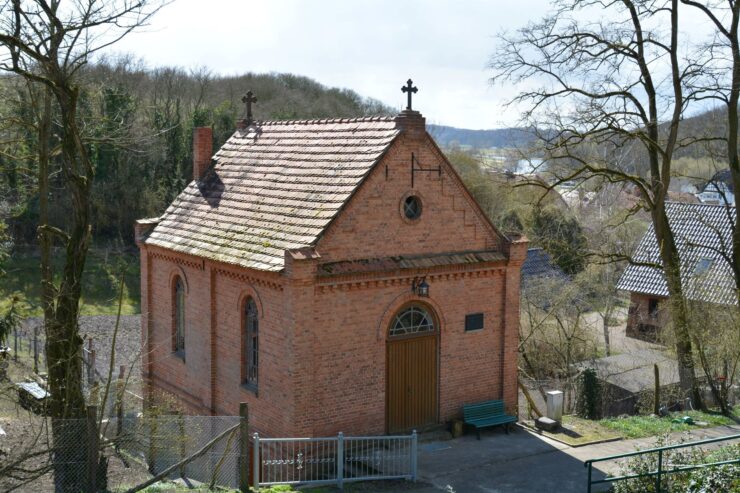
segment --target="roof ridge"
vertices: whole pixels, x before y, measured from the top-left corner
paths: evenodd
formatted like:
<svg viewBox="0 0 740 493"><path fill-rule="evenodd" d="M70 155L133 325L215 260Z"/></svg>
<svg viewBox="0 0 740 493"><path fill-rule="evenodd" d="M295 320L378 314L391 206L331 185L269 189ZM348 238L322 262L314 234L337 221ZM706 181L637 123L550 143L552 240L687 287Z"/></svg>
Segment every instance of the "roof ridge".
<svg viewBox="0 0 740 493"><path fill-rule="evenodd" d="M732 208L736 208L736 205L725 204L721 204L699 203L690 203L678 201L666 201L666 205L675 206L706 207L721 207L725 208L728 207Z"/></svg>
<svg viewBox="0 0 740 493"><path fill-rule="evenodd" d="M391 122L395 120L395 117L391 116L365 116L363 117L329 118L297 120L278 120L256 121L252 125L259 126L286 125L328 124L345 123L376 122Z"/></svg>

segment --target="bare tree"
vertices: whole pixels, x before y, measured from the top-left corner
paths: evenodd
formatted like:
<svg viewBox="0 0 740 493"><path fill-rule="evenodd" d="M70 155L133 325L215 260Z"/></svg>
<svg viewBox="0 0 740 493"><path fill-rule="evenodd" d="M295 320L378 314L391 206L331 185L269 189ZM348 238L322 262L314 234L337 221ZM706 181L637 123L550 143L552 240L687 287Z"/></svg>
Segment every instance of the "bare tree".
<svg viewBox="0 0 740 493"><path fill-rule="evenodd" d="M66 229L41 224L40 232L44 265L42 271L44 276L46 349L50 391L52 395L49 412L55 418L81 418L85 411L85 402L81 384L81 339L78 332L78 322L81 281L90 241L90 198L95 172L83 135L79 112L80 90L79 73L92 57L146 22L163 4L157 0L84 0L72 2L57 0L4 0L0 13L0 69L20 76L30 82L48 88L58 111L62 181L72 204ZM55 466L56 489L60 491L79 491L84 480L84 473L68 465L67 461L59 461ZM52 278L48 252L51 238L59 241L66 250L65 262L57 285L50 286ZM69 441L70 437L64 437L65 427L52 426L55 440ZM83 445L74 450L83 459L87 452ZM46 159L40 155L40 169ZM44 122L39 129L49 130Z"/></svg>
<svg viewBox="0 0 740 493"><path fill-rule="evenodd" d="M740 22L740 3L736 0L710 0L706 1L690 0L681 0L681 3L691 7L706 17L714 27L713 37L706 46L701 46L702 51L711 55L711 64L704 70L697 86L697 98L720 102L726 109L726 134L713 136L726 144L726 152L735 193L740 192L740 154L738 150L739 113L740 95L740 37L738 33ZM740 303L740 216L735 215L730 264L734 273L738 300Z"/></svg>
<svg viewBox="0 0 740 493"><path fill-rule="evenodd" d="M701 64L682 51L679 39L679 0L556 0L553 14L540 22L530 24L513 35L500 35L501 46L492 58L493 82L510 82L525 88L512 102L525 107L524 117L526 126L547 130L539 132L548 161L553 164L556 182L598 180L611 183L626 182L640 192L639 206L649 211L660 249L660 256L653 264L663 269L669 291L681 385L698 406L702 403L695 372L686 300L681 283L680 259L664 207L670 183L672 158L676 150L694 142L679 139L679 124L689 103L697 96L688 89L702 69ZM630 146L639 150L628 165L620 165L609 157ZM598 17L596 21L583 20Z"/></svg>

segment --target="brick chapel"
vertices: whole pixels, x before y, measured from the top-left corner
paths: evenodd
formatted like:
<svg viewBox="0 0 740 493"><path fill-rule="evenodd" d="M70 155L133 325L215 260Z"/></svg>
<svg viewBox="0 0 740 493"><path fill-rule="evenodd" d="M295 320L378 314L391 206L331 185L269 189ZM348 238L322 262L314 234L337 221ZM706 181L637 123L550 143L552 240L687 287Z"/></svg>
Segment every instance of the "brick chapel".
<svg viewBox="0 0 740 493"><path fill-rule="evenodd" d="M238 415L240 401L249 404L250 426L265 436L329 436L341 431L347 434L380 434L432 427L461 415L463 404L501 398L511 414L517 407L517 361L520 267L527 253L527 239L502 235L488 220L426 129L424 116L412 110L410 105L396 117L343 118L302 121L256 121L251 118L251 92L247 100L248 114L222 148L214 154L210 127L194 130L194 179L159 218L137 221L136 238L141 254L143 374L149 400L162 393L173 395L190 414Z"/></svg>

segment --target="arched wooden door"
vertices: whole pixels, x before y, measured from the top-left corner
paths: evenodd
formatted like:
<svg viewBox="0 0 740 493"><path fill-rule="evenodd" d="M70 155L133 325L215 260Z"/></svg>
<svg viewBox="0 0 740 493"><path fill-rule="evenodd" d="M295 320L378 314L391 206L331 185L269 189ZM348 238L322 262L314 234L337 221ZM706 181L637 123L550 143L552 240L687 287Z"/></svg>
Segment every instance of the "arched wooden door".
<svg viewBox="0 0 740 493"><path fill-rule="evenodd" d="M438 341L439 329L435 319L426 307L419 305L411 305L401 309L391 322L388 335L386 357L386 426L389 433L420 429L438 423Z"/></svg>

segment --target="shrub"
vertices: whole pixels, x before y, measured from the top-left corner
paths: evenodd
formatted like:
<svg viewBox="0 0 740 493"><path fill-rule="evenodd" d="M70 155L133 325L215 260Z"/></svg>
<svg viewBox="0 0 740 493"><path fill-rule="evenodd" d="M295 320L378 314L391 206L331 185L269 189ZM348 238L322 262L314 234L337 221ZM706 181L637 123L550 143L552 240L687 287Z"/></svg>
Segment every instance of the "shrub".
<svg viewBox="0 0 740 493"><path fill-rule="evenodd" d="M580 373L578 381L578 389L576 407L576 412L579 417L590 419L599 419L601 416L601 401L602 387L595 370L591 368L586 368Z"/></svg>
<svg viewBox="0 0 740 493"><path fill-rule="evenodd" d="M732 464L693 470L680 473L663 474L661 481L661 492L668 493L712 493L717 492L740 493L740 466ZM715 462L737 458L740 453L740 444L721 448L713 452L708 452L699 448L692 448L667 450L663 452L663 468L668 470L671 466L698 464ZM648 473L656 470L658 457L657 452L629 458L621 468L620 475ZM655 493L655 477L643 477L614 483L614 493ZM655 447L668 445L663 437L656 442Z"/></svg>

